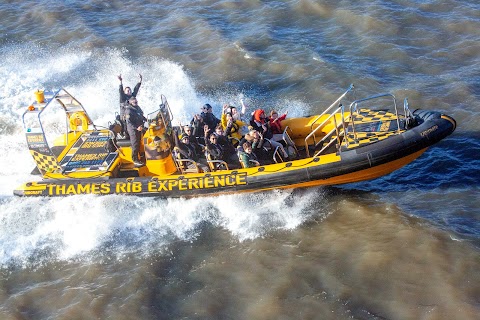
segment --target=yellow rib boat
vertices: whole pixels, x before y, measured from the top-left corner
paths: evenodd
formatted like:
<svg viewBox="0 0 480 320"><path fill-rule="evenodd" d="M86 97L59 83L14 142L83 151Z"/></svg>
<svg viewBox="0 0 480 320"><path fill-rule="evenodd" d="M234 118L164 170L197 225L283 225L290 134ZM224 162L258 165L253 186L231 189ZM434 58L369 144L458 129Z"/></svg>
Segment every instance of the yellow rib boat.
<svg viewBox="0 0 480 320"><path fill-rule="evenodd" d="M192 160L176 158L172 126L173 115L166 98L162 95L159 109L147 116L148 126L143 136L141 149L144 154L145 165L140 167L133 166L129 141L116 140L117 131L96 126L81 103L64 89L49 93L41 91L36 92L36 99L25 111L22 118L28 146L42 179L22 184L13 193L18 196L62 196L84 194L120 194L142 196L177 197L191 197L246 192L255 192L273 189L345 184L378 178L402 167L421 155L427 148L451 134L456 128L456 120L438 112L423 110L410 111L407 98L399 111L394 95L386 93L346 102L346 96L354 93L355 89L353 84L321 114L282 120L283 144L295 153L295 160L285 161L277 150L270 150L271 164L257 166L249 168L230 169L227 163L208 161L210 172L202 172L199 166ZM65 132L49 144L43 125L49 109L54 107L63 111L65 118Z"/></svg>

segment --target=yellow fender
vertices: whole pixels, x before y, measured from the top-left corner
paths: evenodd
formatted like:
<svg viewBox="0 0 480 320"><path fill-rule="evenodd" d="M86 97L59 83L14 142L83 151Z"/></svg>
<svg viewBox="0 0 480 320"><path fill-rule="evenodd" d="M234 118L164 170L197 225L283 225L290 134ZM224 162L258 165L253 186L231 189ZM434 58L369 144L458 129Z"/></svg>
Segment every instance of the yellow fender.
<svg viewBox="0 0 480 320"><path fill-rule="evenodd" d="M83 112L75 112L70 116L69 121L70 126L71 130L76 131L84 131L88 130L88 120L86 116Z"/></svg>

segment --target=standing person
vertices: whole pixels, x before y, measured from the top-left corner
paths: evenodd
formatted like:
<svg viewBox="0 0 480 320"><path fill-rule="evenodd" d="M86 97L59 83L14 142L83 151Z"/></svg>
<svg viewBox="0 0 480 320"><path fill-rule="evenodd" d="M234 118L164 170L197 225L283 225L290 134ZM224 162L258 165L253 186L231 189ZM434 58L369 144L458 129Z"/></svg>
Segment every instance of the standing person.
<svg viewBox="0 0 480 320"><path fill-rule="evenodd" d="M132 97L136 97L140 88L142 81L142 76L143 75L139 74L140 81L135 85L133 92L132 91L130 87L123 87L123 79L121 75L122 74L118 75L118 79L120 80L119 90L120 100L120 121L122 125L122 135L124 135L128 140L128 134L125 121L125 113L126 107L130 98Z"/></svg>
<svg viewBox="0 0 480 320"><path fill-rule="evenodd" d="M132 150L132 160L135 166L141 166L145 165L139 159L140 144L143 130L144 130L144 123L146 119L143 114L142 109L138 106L136 97L132 96L128 101L125 110L125 119L128 135L129 133L130 142Z"/></svg>

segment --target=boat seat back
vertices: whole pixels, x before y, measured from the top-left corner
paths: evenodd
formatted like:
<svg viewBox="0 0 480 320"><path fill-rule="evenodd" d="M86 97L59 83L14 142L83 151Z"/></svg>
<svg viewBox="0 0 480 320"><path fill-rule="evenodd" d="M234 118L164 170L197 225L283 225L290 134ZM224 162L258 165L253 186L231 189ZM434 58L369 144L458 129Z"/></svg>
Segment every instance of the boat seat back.
<svg viewBox="0 0 480 320"><path fill-rule="evenodd" d="M213 159L212 155L207 151L209 150L205 150L205 157L207 161L209 167L212 172L224 170L230 170L226 161Z"/></svg>
<svg viewBox="0 0 480 320"><path fill-rule="evenodd" d="M237 154L240 164L242 168L246 168L244 163L241 160L241 152L244 152L242 151L238 151ZM260 163L258 161L254 160L250 160L248 161L254 164L254 166L260 166Z"/></svg>
<svg viewBox="0 0 480 320"><path fill-rule="evenodd" d="M286 126L282 134L282 137L286 147L290 157L291 155L293 159L294 158L298 157L299 153L297 147L295 143L290 136L289 131L292 133L292 130L287 126Z"/></svg>
<svg viewBox="0 0 480 320"><path fill-rule="evenodd" d="M273 154L273 160L275 163L279 163L284 162L284 158L282 156L280 151L280 147L277 146L274 151Z"/></svg>
<svg viewBox="0 0 480 320"><path fill-rule="evenodd" d="M201 173L202 171L199 166L197 162L191 159L187 158L182 158L181 155L180 151L178 147L174 147L173 154L173 158L178 171L183 174L186 173Z"/></svg>

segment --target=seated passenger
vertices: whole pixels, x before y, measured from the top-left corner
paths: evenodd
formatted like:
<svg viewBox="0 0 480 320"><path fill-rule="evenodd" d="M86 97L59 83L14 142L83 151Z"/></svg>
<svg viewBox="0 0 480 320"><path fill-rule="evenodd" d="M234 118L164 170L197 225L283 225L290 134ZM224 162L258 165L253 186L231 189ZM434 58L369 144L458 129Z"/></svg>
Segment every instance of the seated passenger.
<svg viewBox="0 0 480 320"><path fill-rule="evenodd" d="M252 152L255 154L256 158L262 160L262 162L270 162L272 158L272 156L264 147L265 140L264 139L262 134L255 130L252 130L244 136L238 145L243 146L239 149L242 149L244 144L245 142L249 142L251 147L252 147Z"/></svg>
<svg viewBox="0 0 480 320"><path fill-rule="evenodd" d="M202 107L202 111L200 115L203 119L204 124L208 125L209 129L213 132L220 121L213 113L213 109L211 105L207 103Z"/></svg>
<svg viewBox="0 0 480 320"><path fill-rule="evenodd" d="M241 133L241 128L246 126L246 123L242 121L234 119L231 113L223 113L221 119L222 126L227 136L239 140L241 139L243 135Z"/></svg>
<svg viewBox="0 0 480 320"><path fill-rule="evenodd" d="M210 155L212 158L212 160L223 160L224 154L223 148L221 146L218 142L217 134L213 133L208 133L209 131L208 126L205 126L205 144L207 151Z"/></svg>
<svg viewBox="0 0 480 320"><path fill-rule="evenodd" d="M240 151L239 152L239 158L244 168L248 168L257 166L257 163L259 163L258 159L255 155L252 150L252 146L249 142L245 142L242 146L242 150Z"/></svg>
<svg viewBox="0 0 480 320"><path fill-rule="evenodd" d="M289 156L282 144L274 140L272 131L270 127L270 120L266 118L264 110L258 108L254 113L250 122L251 126L257 131L262 134L264 138L268 139L271 146L274 150L278 147L284 159L288 159Z"/></svg>
<svg viewBox="0 0 480 320"><path fill-rule="evenodd" d="M248 125L242 118L245 112L245 107L242 108L242 113L239 113L235 107L225 104L223 108L221 120L222 125L225 131L228 131L228 124L231 116L233 124L234 123L232 131L234 137L239 140L243 136L249 132ZM231 136L230 132L228 135Z"/></svg>
<svg viewBox="0 0 480 320"><path fill-rule="evenodd" d="M273 110L272 110L270 114L270 128L272 132L273 136L272 136L271 140L284 143L284 144L281 145L287 150L290 159L295 158L298 156L296 153L294 146L290 139L290 144L292 144L293 145L289 145L287 141L284 140L282 127L281 125L281 121L285 119L288 113L288 111L283 114L283 115L279 117L277 111Z"/></svg>
<svg viewBox="0 0 480 320"><path fill-rule="evenodd" d="M252 117L250 121L250 126L255 130L262 134L265 138L270 139L272 135L269 125L269 121L266 121L266 118L264 110L260 109L258 109L253 112Z"/></svg>
<svg viewBox="0 0 480 320"><path fill-rule="evenodd" d="M194 161L198 163L199 167L201 168L203 172L208 172L208 166L205 159L200 158L200 155L196 151L194 145L190 143L190 140L188 135L184 133L178 138L178 132L174 128L174 136L175 144L179 151L181 159L189 159Z"/></svg>
<svg viewBox="0 0 480 320"><path fill-rule="evenodd" d="M238 159L235 148L230 141L225 135L220 124L219 124L216 129L214 134L209 132L208 126L205 126L205 136L209 137L209 141L205 138L206 147L209 148L207 142L213 142L212 141L212 135L216 136L215 137L215 143L220 147L222 151L221 158L217 158L214 160L222 160L226 162L230 167L234 168L238 168L240 164L239 165Z"/></svg>
<svg viewBox="0 0 480 320"><path fill-rule="evenodd" d="M231 113L234 120L243 121L243 117L245 114L246 108L244 104L243 105L243 100L241 100L242 105L242 109L241 112L238 112L237 108L228 104L225 104L223 107L223 113Z"/></svg>
<svg viewBox="0 0 480 320"><path fill-rule="evenodd" d="M197 141L203 141L204 139L204 129L203 129L205 124L204 122L204 118L200 115L196 113L190 123L193 131L192 132L193 136L195 136Z"/></svg>
<svg viewBox="0 0 480 320"><path fill-rule="evenodd" d="M281 121L285 119L288 113L288 111L281 116L279 118L278 113L278 112L274 110L273 109L270 113L269 124L270 122L270 128L272 132L273 136L272 139L275 141L279 141L283 140L283 133L281 125Z"/></svg>
<svg viewBox="0 0 480 320"><path fill-rule="evenodd" d="M242 118L245 113L245 107L242 103L242 108L241 112L238 112L237 108L233 106L229 107L231 108L230 111L234 120L244 121L243 120Z"/></svg>
<svg viewBox="0 0 480 320"><path fill-rule="evenodd" d="M186 125L182 127L185 134L188 135L190 143L195 147L197 154L201 154L202 152L203 147L198 141L196 137L193 132L193 128L189 125Z"/></svg>

